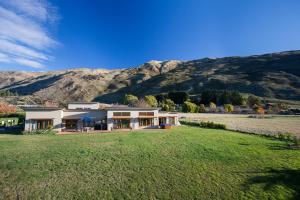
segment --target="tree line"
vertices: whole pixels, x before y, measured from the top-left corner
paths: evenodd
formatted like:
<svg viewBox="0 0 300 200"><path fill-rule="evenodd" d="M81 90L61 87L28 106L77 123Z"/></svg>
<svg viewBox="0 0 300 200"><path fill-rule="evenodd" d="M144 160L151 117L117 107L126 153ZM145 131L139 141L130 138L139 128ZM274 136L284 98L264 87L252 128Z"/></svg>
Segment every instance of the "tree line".
<svg viewBox="0 0 300 200"><path fill-rule="evenodd" d="M167 94L147 95L147 96L140 98L131 94L126 94L124 97L124 103L127 105L137 107L159 107L165 111L178 111L195 113L198 112L208 112L208 108L210 112L217 112L217 108L223 107L221 108L227 112L234 112L234 106L240 106L252 108L256 111L261 112L262 104L261 99L253 95L251 95L246 98L242 96L239 92L235 91L225 91L211 90L207 90L198 95L189 95L189 93L181 91L182 92L170 92Z"/></svg>
<svg viewBox="0 0 300 200"><path fill-rule="evenodd" d="M1 90L0 93L1 98L2 97L14 96L18 96L20 95L16 92L12 92L9 90Z"/></svg>

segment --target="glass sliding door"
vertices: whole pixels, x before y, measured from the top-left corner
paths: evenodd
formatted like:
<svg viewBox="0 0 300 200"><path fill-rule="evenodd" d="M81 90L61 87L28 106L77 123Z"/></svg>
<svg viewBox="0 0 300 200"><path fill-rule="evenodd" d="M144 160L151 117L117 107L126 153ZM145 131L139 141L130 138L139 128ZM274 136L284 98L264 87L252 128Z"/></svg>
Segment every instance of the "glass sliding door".
<svg viewBox="0 0 300 200"><path fill-rule="evenodd" d="M76 129L77 129L77 124L78 120L65 120L65 125L66 129L71 129L69 130Z"/></svg>
<svg viewBox="0 0 300 200"><path fill-rule="evenodd" d="M130 127L130 119L113 119L113 128L116 129L129 129Z"/></svg>
<svg viewBox="0 0 300 200"><path fill-rule="evenodd" d="M166 117L160 117L159 120L159 125L166 124Z"/></svg>
<svg viewBox="0 0 300 200"><path fill-rule="evenodd" d="M139 118L139 126L153 126L154 124L154 119L152 118Z"/></svg>

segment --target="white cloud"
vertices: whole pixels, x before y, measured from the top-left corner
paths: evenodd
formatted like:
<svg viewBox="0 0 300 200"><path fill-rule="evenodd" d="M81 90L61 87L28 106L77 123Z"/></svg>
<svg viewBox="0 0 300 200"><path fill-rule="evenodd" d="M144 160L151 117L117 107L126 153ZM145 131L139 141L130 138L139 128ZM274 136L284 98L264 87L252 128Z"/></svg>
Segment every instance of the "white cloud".
<svg viewBox="0 0 300 200"><path fill-rule="evenodd" d="M49 56L49 50L58 44L49 34L47 30L47 23L53 22L57 15L53 12L54 8L48 2L39 0L11 0L4 3L0 3L0 52L2 55L0 58L0 62L7 62L8 60L12 63L29 66L36 68L40 68L44 66L43 62L48 61L51 56ZM7 58L3 58L4 54Z"/></svg>
<svg viewBox="0 0 300 200"><path fill-rule="evenodd" d="M15 58L14 61L22 65L28 66L34 68L40 69L44 68L44 65L38 62L32 60L21 58Z"/></svg>
<svg viewBox="0 0 300 200"><path fill-rule="evenodd" d="M47 7L46 2L39 1L33 0L9 0L8 3L10 5L16 8L17 10L26 14L29 16L36 18L40 20L45 21L48 17Z"/></svg>
<svg viewBox="0 0 300 200"><path fill-rule="evenodd" d="M6 54L0 53L0 62L11 63L11 60L10 59Z"/></svg>
<svg viewBox="0 0 300 200"><path fill-rule="evenodd" d="M19 56L28 58L33 59L49 60L48 56L43 53L37 51L26 47L7 40L0 39L0 51L5 52L9 54L11 54L15 56Z"/></svg>

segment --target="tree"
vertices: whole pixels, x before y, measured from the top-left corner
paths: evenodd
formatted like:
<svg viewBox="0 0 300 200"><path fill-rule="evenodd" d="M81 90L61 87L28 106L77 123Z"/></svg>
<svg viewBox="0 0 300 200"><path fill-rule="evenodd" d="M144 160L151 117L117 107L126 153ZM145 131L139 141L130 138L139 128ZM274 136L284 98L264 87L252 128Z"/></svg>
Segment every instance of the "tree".
<svg viewBox="0 0 300 200"><path fill-rule="evenodd" d="M174 111L175 109L175 103L170 99L166 99L162 102L161 106L163 111Z"/></svg>
<svg viewBox="0 0 300 200"><path fill-rule="evenodd" d="M235 91L231 92L230 95L231 103L234 105L243 105L244 101L243 103L244 100L242 96L239 92Z"/></svg>
<svg viewBox="0 0 300 200"><path fill-rule="evenodd" d="M205 113L206 111L205 105L204 104L200 104L198 110L199 113Z"/></svg>
<svg viewBox="0 0 300 200"><path fill-rule="evenodd" d="M218 94L217 95L218 103L219 105L228 104L232 104L231 97L231 96L230 92L226 91L223 91Z"/></svg>
<svg viewBox="0 0 300 200"><path fill-rule="evenodd" d="M256 111L258 114L263 115L265 114L265 112L264 108L260 106L259 108L258 106L258 109Z"/></svg>
<svg viewBox="0 0 300 200"><path fill-rule="evenodd" d="M169 91L168 96L175 104L182 104L189 99L189 96L187 92L170 92Z"/></svg>
<svg viewBox="0 0 300 200"><path fill-rule="evenodd" d="M182 107L183 112L194 113L195 113L199 110L198 109L197 105L191 102L187 101L185 101Z"/></svg>
<svg viewBox="0 0 300 200"><path fill-rule="evenodd" d="M247 100L243 98L242 103L241 101L241 106L247 106Z"/></svg>
<svg viewBox="0 0 300 200"><path fill-rule="evenodd" d="M152 107L156 107L154 108L158 107L158 102L155 96L151 95L148 95L144 97L144 99L149 106Z"/></svg>
<svg viewBox="0 0 300 200"><path fill-rule="evenodd" d="M250 95L247 100L248 104L252 109L254 105L258 105L257 106L261 105L261 102L259 98L253 95Z"/></svg>
<svg viewBox="0 0 300 200"><path fill-rule="evenodd" d="M138 101L138 97L135 96L131 94L125 94L124 100L124 104L132 106L136 104Z"/></svg>
<svg viewBox="0 0 300 200"><path fill-rule="evenodd" d="M217 103L217 92L213 90L206 90L208 91L203 91L201 95L201 99L200 103L207 105L209 105L210 101L211 102Z"/></svg>
<svg viewBox="0 0 300 200"><path fill-rule="evenodd" d="M139 100L135 102L134 102L133 106L135 107L144 108L148 108L151 106L143 99L141 99Z"/></svg>
<svg viewBox="0 0 300 200"><path fill-rule="evenodd" d="M217 107L215 103L211 102L210 102L209 106L210 108L211 113L212 112L216 112L217 111Z"/></svg>
<svg viewBox="0 0 300 200"><path fill-rule="evenodd" d="M166 99L167 99L167 95L165 94L158 94L155 96L158 102L161 103Z"/></svg>
<svg viewBox="0 0 300 200"><path fill-rule="evenodd" d="M281 112L283 110L288 110L289 108L290 107L286 104L281 102L282 103L278 103L277 105Z"/></svg>
<svg viewBox="0 0 300 200"><path fill-rule="evenodd" d="M16 112L16 107L8 104L4 102L0 102L0 113L3 114L7 114Z"/></svg>
<svg viewBox="0 0 300 200"><path fill-rule="evenodd" d="M230 113L234 111L234 108L232 104L224 104L224 108L226 112Z"/></svg>

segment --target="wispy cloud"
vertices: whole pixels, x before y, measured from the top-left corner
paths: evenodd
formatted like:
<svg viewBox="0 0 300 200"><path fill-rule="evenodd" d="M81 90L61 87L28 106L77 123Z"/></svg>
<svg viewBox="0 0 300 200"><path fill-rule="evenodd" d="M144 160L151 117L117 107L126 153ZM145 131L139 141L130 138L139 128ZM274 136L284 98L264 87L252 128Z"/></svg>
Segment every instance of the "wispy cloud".
<svg viewBox="0 0 300 200"><path fill-rule="evenodd" d="M34 68L43 68L45 67L44 63L50 60L49 50L59 44L49 34L47 27L49 27L49 23L52 23L58 19L55 7L51 6L50 2L39 0L11 0L4 3L0 3L0 62L10 63L15 64L28 66Z"/></svg>

